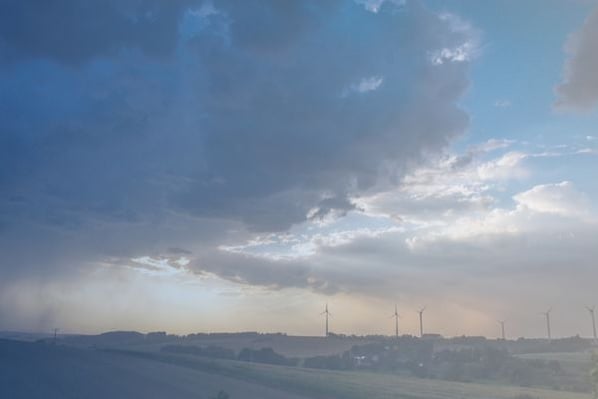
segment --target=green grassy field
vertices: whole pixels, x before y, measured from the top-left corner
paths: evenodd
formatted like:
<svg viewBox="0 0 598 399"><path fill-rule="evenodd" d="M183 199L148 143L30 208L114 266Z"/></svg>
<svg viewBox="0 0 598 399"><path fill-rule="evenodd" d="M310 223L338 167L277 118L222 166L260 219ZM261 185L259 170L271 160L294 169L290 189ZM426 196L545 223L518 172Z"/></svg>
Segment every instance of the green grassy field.
<svg viewBox="0 0 598 399"><path fill-rule="evenodd" d="M363 372L343 372L276 366L242 362L206 359L194 356L128 351L116 351L124 356L140 357L149 360L167 363L204 372L233 378L247 382L271 387L315 398L370 399L512 399L520 397L539 399L590 399L591 395L548 390L484 384L462 383L406 377L387 374Z"/></svg>

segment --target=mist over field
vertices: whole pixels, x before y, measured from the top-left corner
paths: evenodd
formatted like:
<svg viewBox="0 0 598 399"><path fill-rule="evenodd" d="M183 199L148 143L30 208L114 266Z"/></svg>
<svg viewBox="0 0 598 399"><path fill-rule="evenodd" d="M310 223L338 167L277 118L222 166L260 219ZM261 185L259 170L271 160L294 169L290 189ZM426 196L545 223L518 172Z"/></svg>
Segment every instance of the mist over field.
<svg viewBox="0 0 598 399"><path fill-rule="evenodd" d="M0 398L208 398L590 399L598 393L598 341L595 316L598 276L598 2L594 0L59 0L0 0Z"/></svg>

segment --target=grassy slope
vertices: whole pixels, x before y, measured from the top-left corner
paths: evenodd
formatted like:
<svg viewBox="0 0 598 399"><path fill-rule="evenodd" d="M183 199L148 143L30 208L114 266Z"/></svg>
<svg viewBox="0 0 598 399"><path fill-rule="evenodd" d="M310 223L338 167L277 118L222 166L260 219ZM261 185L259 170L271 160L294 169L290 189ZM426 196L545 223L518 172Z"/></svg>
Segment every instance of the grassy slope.
<svg viewBox="0 0 598 399"><path fill-rule="evenodd" d="M218 375L225 376L294 392L315 398L370 399L509 399L526 394L538 399L590 399L589 395L537 389L531 389L515 387L477 384L470 384L395 376L395 375L360 372L340 372L265 365L241 362L206 359L199 357L158 353L144 353L128 351L119 351L122 355L139 357L177 365Z"/></svg>
<svg viewBox="0 0 598 399"><path fill-rule="evenodd" d="M299 396L258 384L211 373L206 373L196 369L130 356L125 357L114 353L68 347L0 340L0 399L103 399L108 398L121 399L209 399L214 397L218 391L222 389L229 393L232 399L308 399Z"/></svg>

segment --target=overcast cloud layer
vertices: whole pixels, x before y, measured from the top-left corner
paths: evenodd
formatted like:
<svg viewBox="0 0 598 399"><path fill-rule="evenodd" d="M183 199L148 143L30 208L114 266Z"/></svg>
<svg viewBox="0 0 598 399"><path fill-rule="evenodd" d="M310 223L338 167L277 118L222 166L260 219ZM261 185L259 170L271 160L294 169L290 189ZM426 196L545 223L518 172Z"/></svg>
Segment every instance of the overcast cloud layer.
<svg viewBox="0 0 598 399"><path fill-rule="evenodd" d="M137 243L165 233L159 229L173 227L172 219L201 224L197 218L218 218L240 223L252 230L280 231L307 219L354 208L349 198L384 181L396 181L410 165L418 162L423 153L437 151L465 130L468 117L456 104L468 85L466 60L451 58L451 50L473 40L469 31L424 9L417 1L406 5L386 4L376 14L356 2L246 2L130 1L86 2L66 1L51 5L28 1L8 2L1 18L2 77L0 83L2 119L0 166L2 250L10 259L2 274L35 267L45 269L77 257L76 261L143 254ZM118 238L123 231L138 237L123 242Z"/></svg>
<svg viewBox="0 0 598 399"><path fill-rule="evenodd" d="M322 302L355 310L350 317L337 310L334 331L370 332L372 309L392 308L397 300L405 313L430 304L430 328L447 334L494 333L496 317L517 321L520 334L535 334L535 321L527 317L555 303L558 292L572 292L566 306L593 303L598 213L593 202L598 186L582 178L597 168L597 134L574 131L555 146L517 138L475 139L458 150L450 145L469 132L470 116L461 105L470 85L470 67L482 55L481 34L467 21L449 12L435 13L421 1L381 0L337 1L129 0L44 2L4 1L0 22L0 328L48 329L58 325L83 332L114 328L167 329L179 332L216 329L250 329L313 333ZM569 42L563 82L557 87L558 106L589 110L598 102L596 34L598 15L595 10ZM503 118L521 104L502 94L487 105ZM556 334L575 334L580 325L572 312L568 330L555 325Z"/></svg>

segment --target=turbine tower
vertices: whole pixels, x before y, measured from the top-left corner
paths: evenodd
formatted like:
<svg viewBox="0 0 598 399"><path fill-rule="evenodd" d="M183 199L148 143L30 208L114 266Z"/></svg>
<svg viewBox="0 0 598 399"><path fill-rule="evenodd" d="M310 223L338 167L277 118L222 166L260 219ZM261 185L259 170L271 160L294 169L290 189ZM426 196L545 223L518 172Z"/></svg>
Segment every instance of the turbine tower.
<svg viewBox="0 0 598 399"><path fill-rule="evenodd" d="M501 337L504 342L506 340L505 327L505 320L499 320L498 323L500 324L501 328Z"/></svg>
<svg viewBox="0 0 598 399"><path fill-rule="evenodd" d="M595 306L590 306L592 307L586 306L586 308L590 314L592 323L593 331L593 338L595 342L598 340L596 327L595 314Z"/></svg>
<svg viewBox="0 0 598 399"><path fill-rule="evenodd" d="M328 304L326 303L324 312L320 313L323 315L325 315L325 336L328 337L329 335L329 316L332 316L329 311L328 308Z"/></svg>
<svg viewBox="0 0 598 399"><path fill-rule="evenodd" d="M395 309L394 314L390 317L394 317L395 319L395 337L397 338L399 337L398 322L400 316L398 313L397 305L395 303Z"/></svg>
<svg viewBox="0 0 598 399"><path fill-rule="evenodd" d="M423 337L424 333L423 324L423 314L426 309L426 306L423 307L423 308L418 311L419 316L420 328L420 337Z"/></svg>
<svg viewBox="0 0 598 399"><path fill-rule="evenodd" d="M552 311L552 307L547 310L547 311L542 313L545 317L546 321L547 335L549 341L551 341L552 337L551 332L551 324L550 315Z"/></svg>

